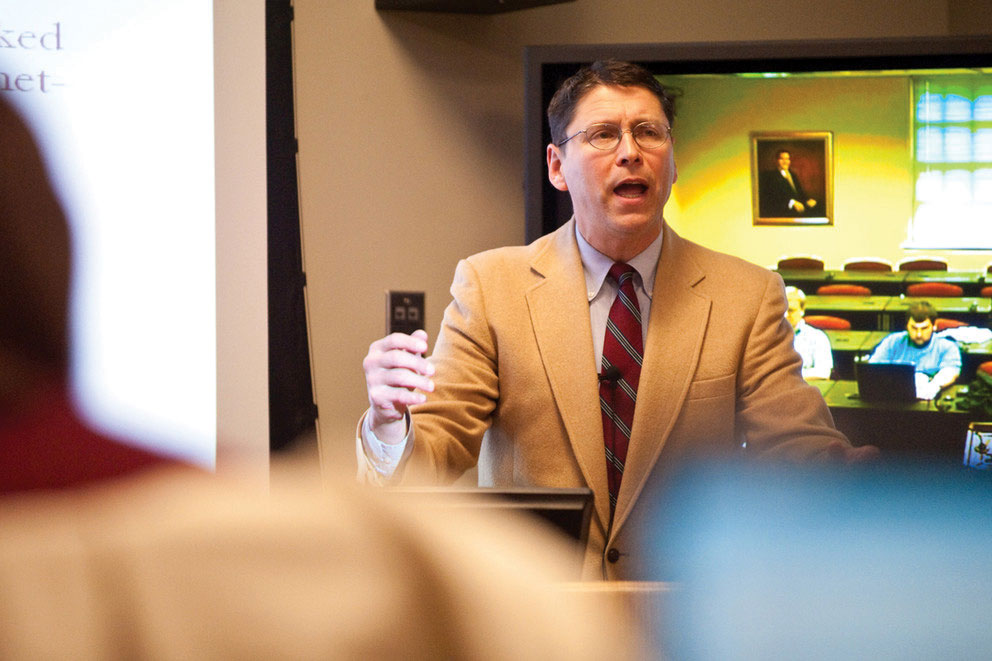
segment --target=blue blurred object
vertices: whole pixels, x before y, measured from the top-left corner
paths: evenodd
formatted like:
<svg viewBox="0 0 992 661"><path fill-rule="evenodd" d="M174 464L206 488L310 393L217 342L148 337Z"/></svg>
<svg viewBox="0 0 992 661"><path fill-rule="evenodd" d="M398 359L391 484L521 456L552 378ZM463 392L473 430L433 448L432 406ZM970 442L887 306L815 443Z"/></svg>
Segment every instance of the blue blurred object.
<svg viewBox="0 0 992 661"><path fill-rule="evenodd" d="M986 619L992 608L987 562L992 549L992 486L985 472L964 470L945 472L922 466L835 471L737 465L701 465L683 473L664 496L663 516L650 524L647 540L655 576L676 582L656 631L667 659L977 659L992 656L992 629Z"/></svg>

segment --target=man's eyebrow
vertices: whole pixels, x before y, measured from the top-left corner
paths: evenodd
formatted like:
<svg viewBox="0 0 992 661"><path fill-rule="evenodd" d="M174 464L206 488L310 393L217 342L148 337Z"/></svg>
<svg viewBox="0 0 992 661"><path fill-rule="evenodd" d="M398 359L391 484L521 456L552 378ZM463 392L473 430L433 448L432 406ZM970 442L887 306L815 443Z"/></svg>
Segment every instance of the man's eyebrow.
<svg viewBox="0 0 992 661"><path fill-rule="evenodd" d="M643 117L639 118L635 117L631 122L633 126L634 125L645 123L652 123L662 125L667 125L667 120L663 117Z"/></svg>
<svg viewBox="0 0 992 661"><path fill-rule="evenodd" d="M644 123L651 123L664 126L668 126L667 118L663 116L662 117L642 116L635 116L629 120L629 126L635 126ZM623 122L619 121L615 117L612 119L597 119L595 117L589 121L587 125L602 124L623 125Z"/></svg>

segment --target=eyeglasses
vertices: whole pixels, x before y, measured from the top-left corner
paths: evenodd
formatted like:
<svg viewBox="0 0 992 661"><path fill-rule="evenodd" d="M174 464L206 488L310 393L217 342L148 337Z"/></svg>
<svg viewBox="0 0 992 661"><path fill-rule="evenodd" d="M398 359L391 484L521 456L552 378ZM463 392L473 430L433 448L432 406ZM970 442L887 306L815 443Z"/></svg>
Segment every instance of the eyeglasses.
<svg viewBox="0 0 992 661"><path fill-rule="evenodd" d="M593 124L564 139L557 146L561 146L577 136L584 133L588 144L597 149L607 151L615 149L620 143L624 133L630 133L638 146L645 149L656 149L661 147L669 141L671 134L670 127L650 122L643 122L630 129L623 129L616 124L604 123Z"/></svg>

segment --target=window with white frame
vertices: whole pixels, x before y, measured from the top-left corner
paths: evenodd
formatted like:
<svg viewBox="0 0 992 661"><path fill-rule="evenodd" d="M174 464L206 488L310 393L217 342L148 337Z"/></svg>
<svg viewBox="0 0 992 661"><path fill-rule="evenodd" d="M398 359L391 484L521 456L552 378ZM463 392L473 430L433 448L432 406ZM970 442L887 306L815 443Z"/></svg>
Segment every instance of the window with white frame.
<svg viewBox="0 0 992 661"><path fill-rule="evenodd" d="M913 78L914 181L914 213L904 247L932 249L992 249L992 73L977 72L963 75Z"/></svg>

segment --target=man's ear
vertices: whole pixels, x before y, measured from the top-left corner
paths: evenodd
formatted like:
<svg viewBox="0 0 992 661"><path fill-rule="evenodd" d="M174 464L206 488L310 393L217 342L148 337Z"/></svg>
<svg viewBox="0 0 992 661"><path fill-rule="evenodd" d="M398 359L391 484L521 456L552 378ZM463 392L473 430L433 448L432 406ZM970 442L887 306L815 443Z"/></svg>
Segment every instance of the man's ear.
<svg viewBox="0 0 992 661"><path fill-rule="evenodd" d="M568 189L562 169L562 159L561 148L553 144L547 145L547 158L548 174L549 180L555 188L561 191L567 191Z"/></svg>

